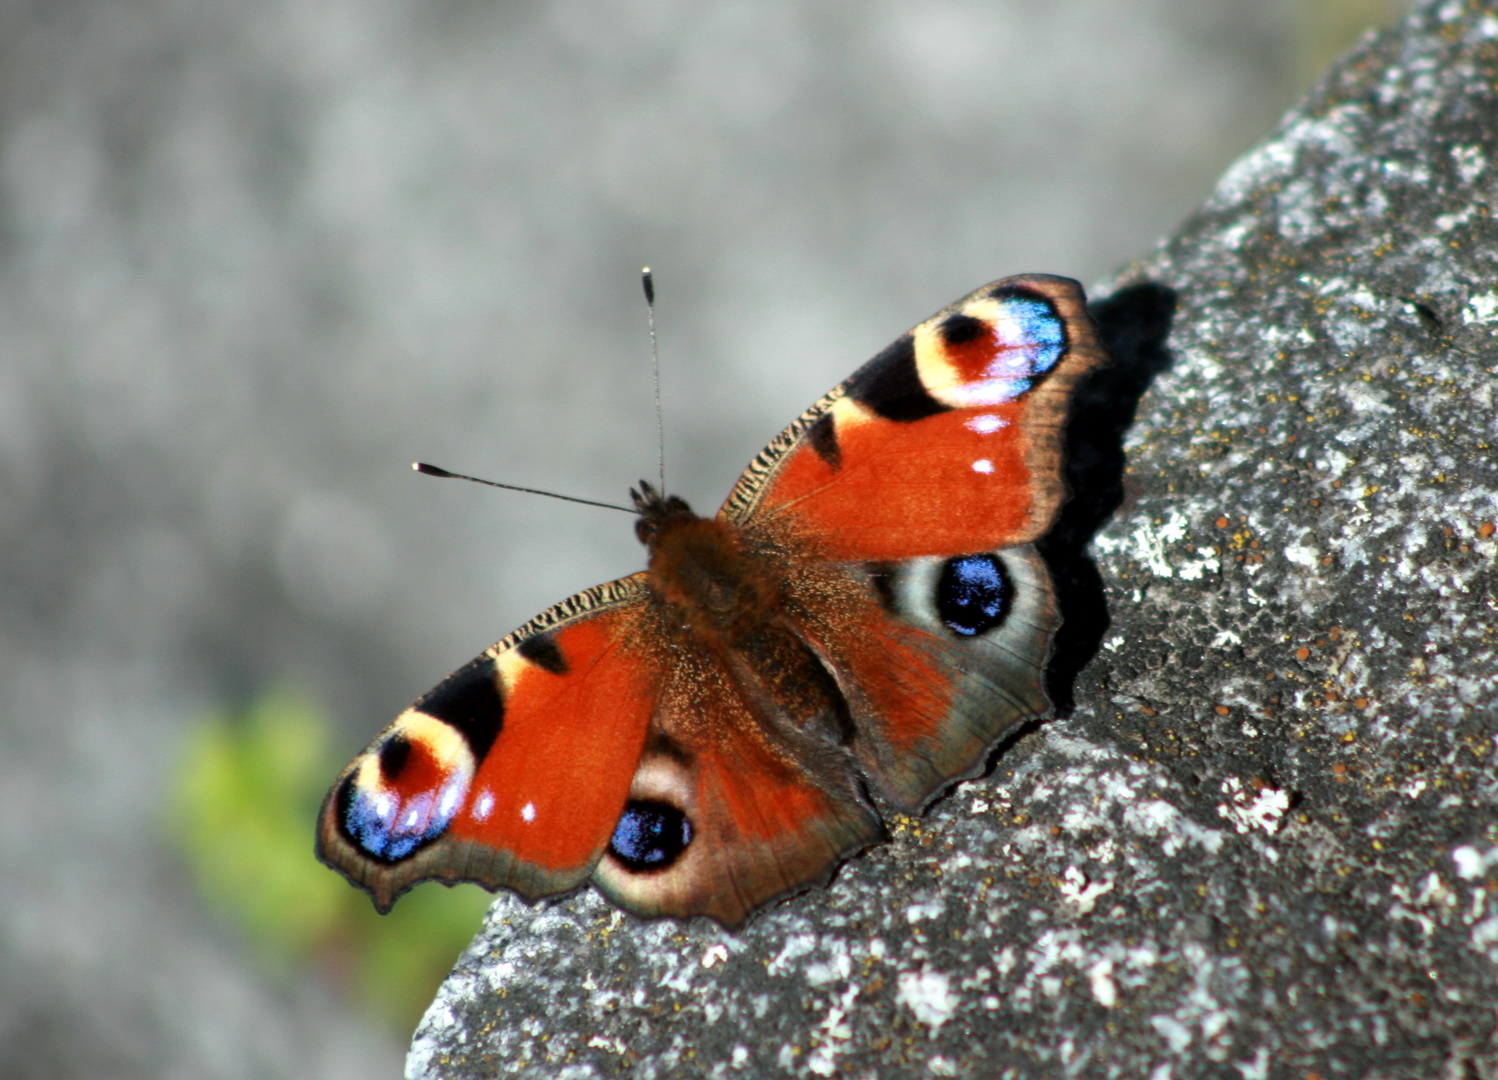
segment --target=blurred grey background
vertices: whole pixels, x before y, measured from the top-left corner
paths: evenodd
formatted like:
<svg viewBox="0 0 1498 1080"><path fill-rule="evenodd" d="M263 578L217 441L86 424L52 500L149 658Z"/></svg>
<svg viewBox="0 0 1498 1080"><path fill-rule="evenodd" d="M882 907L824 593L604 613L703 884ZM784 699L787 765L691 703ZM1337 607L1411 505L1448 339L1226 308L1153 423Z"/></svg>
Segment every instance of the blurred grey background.
<svg viewBox="0 0 1498 1080"><path fill-rule="evenodd" d="M270 0L6 0L0 4L0 1077L369 1077L398 1075L403 1046L312 977L270 979L202 906L162 833L163 793L185 729L208 709L242 704L276 683L301 685L328 705L350 754L424 689L514 626L572 591L638 569L642 554L625 516L413 476L411 459L612 502L656 467L647 337L637 272L657 270L669 482L702 513L713 511L746 461L805 406L912 323L989 279L1028 270L1099 280L1167 234L1360 29L1398 14L1393 0L1113 0L766 3L666 0Z"/></svg>

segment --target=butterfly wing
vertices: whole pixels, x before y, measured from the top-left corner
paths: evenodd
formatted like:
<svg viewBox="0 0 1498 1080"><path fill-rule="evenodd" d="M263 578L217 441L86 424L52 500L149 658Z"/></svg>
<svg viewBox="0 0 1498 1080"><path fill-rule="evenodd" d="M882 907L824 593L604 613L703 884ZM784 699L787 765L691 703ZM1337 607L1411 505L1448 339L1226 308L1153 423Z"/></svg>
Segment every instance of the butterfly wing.
<svg viewBox="0 0 1498 1080"><path fill-rule="evenodd" d="M790 577L784 589L784 618L821 658L836 680L855 733L848 743L874 789L898 810L917 813L951 781L981 773L993 743L1022 723L1047 715L1051 706L1043 685L1050 644L1060 622L1047 569L1031 544L947 558L935 555L875 564L824 564ZM830 614L823 597L835 591L843 600Z"/></svg>
<svg viewBox="0 0 1498 1080"><path fill-rule="evenodd" d="M1061 474L1062 430L1073 385L1105 357L1076 281L1033 274L1005 279L977 290L908 332L806 411L753 461L721 509L720 516L746 527L793 537L833 559L884 560L978 552L1030 542L1046 532L1066 494Z"/></svg>
<svg viewBox="0 0 1498 1080"><path fill-rule="evenodd" d="M593 879L615 903L644 916L706 914L732 928L767 900L823 880L842 857L882 836L881 821L863 793L855 761L835 735L843 727L838 698L813 655L789 635L769 633L726 649L684 640L676 642L676 660L620 826Z"/></svg>
<svg viewBox="0 0 1498 1080"><path fill-rule="evenodd" d="M856 734L850 745L877 791L901 809L918 809L952 780L981 771L988 748L1007 731L1050 710L1043 673L1060 620L1048 572L1030 544L1051 526L1063 500L1062 429L1075 383L1105 359L1079 285L1065 278L1027 275L986 285L914 328L808 410L754 460L720 511L761 551L781 553L784 620L826 664L843 696Z"/></svg>
<svg viewBox="0 0 1498 1080"><path fill-rule="evenodd" d="M346 769L322 805L317 844L318 857L370 892L379 910L387 910L399 894L421 880L473 881L493 889L503 885L531 898L570 890L589 876L620 819L645 742L661 681L650 652L637 649L635 632L648 603L642 574L580 593L539 616L455 673L407 709Z"/></svg>

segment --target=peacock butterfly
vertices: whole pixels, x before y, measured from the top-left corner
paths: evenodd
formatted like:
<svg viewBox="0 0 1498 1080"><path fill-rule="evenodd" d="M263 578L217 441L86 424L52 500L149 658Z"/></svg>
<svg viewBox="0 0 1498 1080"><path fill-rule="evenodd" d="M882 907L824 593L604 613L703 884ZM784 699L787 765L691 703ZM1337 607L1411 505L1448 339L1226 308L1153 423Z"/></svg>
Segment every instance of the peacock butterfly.
<svg viewBox="0 0 1498 1080"><path fill-rule="evenodd" d="M572 890L589 879L617 905L643 916L708 916L732 928L766 901L825 879L841 859L885 835L880 810L917 813L953 782L981 771L989 747L1017 725L1050 712L1043 675L1060 619L1048 571L1034 548L1063 503L1062 431L1073 386L1105 357L1078 283L1039 274L990 283L918 325L807 410L751 462L714 518L697 517L683 500L643 483L632 493L647 569L568 598L514 631L418 700L349 765L322 807L316 853L385 909L420 880L471 881L533 899Z"/></svg>

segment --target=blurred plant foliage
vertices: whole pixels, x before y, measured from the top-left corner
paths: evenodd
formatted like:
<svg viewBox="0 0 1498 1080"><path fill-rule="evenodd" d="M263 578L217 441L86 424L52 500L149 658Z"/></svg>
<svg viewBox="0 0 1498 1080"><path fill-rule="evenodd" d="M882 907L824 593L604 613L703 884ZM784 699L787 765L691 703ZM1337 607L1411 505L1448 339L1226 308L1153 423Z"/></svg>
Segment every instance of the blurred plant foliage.
<svg viewBox="0 0 1498 1080"><path fill-rule="evenodd" d="M170 794L170 828L207 902L235 924L267 967L284 974L308 964L319 968L356 1000L392 1024L412 1029L456 958L475 934L491 898L477 887L424 885L403 896L388 916L377 915L366 894L317 861L312 852L316 816L322 799L342 763L330 755L328 717L308 700L283 690L268 693L241 714L214 713L199 721L185 745Z"/></svg>

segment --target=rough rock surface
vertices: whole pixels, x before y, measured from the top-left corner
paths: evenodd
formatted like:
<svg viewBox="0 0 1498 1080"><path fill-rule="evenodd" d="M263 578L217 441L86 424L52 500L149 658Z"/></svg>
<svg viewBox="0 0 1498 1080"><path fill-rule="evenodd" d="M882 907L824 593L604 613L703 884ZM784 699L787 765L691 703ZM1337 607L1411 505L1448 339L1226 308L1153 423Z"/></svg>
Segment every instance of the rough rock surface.
<svg viewBox="0 0 1498 1080"><path fill-rule="evenodd" d="M1052 675L1062 715L1004 749L988 778L965 784L921 820L897 822L892 840L851 861L832 884L769 909L736 934L703 921L638 923L589 892L535 907L503 895L420 1026L407 1066L412 1077L713 1075L1266 1077L1498 1077L1498 673L1498 431L1493 390L1498 366L1498 236L1489 202L1498 192L1498 12L1490 5L1437 2L1354 54L1257 150L1238 163L1179 236L1119 277L1097 311L1119 362L1090 386L1073 416L1073 500L1050 545L1070 620Z"/></svg>

